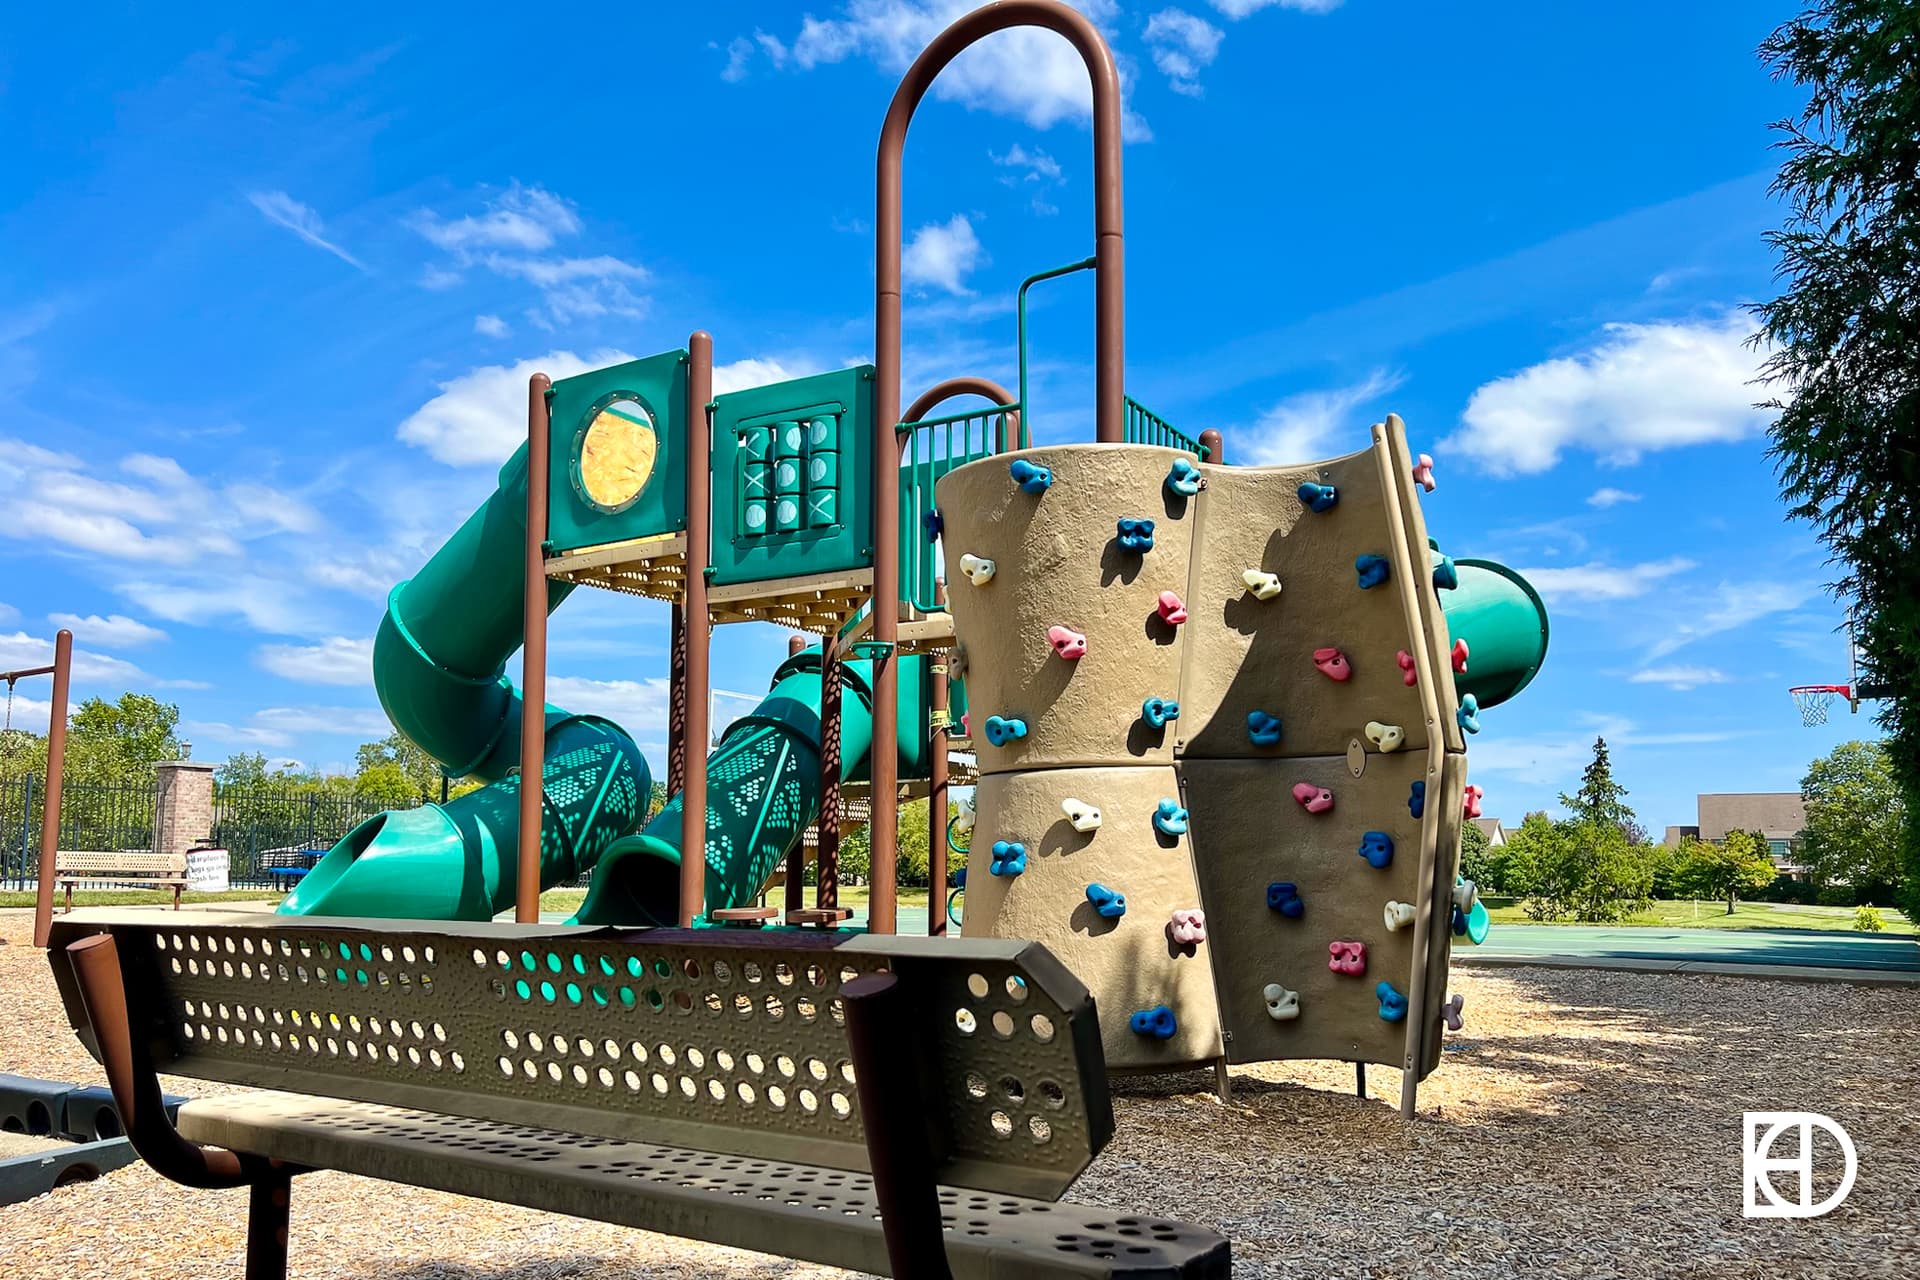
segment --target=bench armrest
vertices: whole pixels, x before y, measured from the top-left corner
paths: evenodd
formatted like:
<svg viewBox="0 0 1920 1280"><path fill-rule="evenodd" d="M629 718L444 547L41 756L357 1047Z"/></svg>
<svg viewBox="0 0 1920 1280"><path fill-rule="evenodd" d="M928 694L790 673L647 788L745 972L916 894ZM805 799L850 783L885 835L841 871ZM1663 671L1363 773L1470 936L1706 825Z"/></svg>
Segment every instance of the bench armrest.
<svg viewBox="0 0 1920 1280"><path fill-rule="evenodd" d="M159 1173L173 1181L196 1188L225 1189L254 1183L269 1164L260 1158L191 1143L179 1134L166 1112L158 1079L145 1044L131 1033L124 982L113 935L96 934L70 944L66 949L128 1140L136 1152Z"/></svg>

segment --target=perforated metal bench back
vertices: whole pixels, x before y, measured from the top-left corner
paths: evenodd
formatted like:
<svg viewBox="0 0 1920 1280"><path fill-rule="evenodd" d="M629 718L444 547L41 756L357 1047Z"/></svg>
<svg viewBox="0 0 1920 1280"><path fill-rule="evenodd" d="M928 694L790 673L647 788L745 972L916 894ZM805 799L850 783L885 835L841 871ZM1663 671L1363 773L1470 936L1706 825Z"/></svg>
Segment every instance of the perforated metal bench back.
<svg viewBox="0 0 1920 1280"><path fill-rule="evenodd" d="M107 878L115 876L180 877L185 875L186 864L184 855L162 854L146 852L56 851L56 876L92 876Z"/></svg>
<svg viewBox="0 0 1920 1280"><path fill-rule="evenodd" d="M827 1167L868 1168L839 987L855 975L890 969L912 994L913 1019L896 1030L918 1049L919 1081L941 1182L1056 1198L1112 1135L1112 1115L1092 1000L1084 986L1040 945L1014 941L697 933L310 919L285 922L237 913L202 914L161 923L135 913L96 911L61 918L50 951L71 1022L92 1045L63 946L91 932L114 934L135 1016L147 1015L157 1069L172 1074Z"/></svg>

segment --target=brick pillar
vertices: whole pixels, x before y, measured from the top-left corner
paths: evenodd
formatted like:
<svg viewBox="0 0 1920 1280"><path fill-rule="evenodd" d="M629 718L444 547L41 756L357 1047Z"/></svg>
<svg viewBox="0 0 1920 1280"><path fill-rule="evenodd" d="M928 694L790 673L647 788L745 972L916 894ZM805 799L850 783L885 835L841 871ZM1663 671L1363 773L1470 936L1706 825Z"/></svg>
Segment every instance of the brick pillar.
<svg viewBox="0 0 1920 1280"><path fill-rule="evenodd" d="M213 815L213 764L181 760L162 762L157 767L156 806L154 828L154 853L183 857L188 850L210 835Z"/></svg>

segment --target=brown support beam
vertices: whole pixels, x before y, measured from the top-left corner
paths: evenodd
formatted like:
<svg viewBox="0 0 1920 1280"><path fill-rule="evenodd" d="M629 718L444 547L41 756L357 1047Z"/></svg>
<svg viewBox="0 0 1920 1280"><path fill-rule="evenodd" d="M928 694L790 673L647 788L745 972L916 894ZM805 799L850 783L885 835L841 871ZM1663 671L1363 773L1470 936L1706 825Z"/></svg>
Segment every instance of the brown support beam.
<svg viewBox="0 0 1920 1280"><path fill-rule="evenodd" d="M930 714L927 737L930 776L928 801L929 877L929 935L945 936L948 925L944 904L948 854L947 838L949 773L948 751L950 696L948 666L951 650L935 654L930 661ZM946 579L935 577L935 600L944 604L946 600Z"/></svg>
<svg viewBox="0 0 1920 1280"><path fill-rule="evenodd" d="M1199 442L1207 451L1206 462L1220 464L1225 462L1223 436L1217 429L1208 429L1201 432Z"/></svg>
<svg viewBox="0 0 1920 1280"><path fill-rule="evenodd" d="M545 570L545 542L548 520L550 457L550 379L543 373L534 373L529 385L526 513L523 612L524 641L521 688L523 703L520 750L515 910L516 923L538 923L544 760L548 585Z"/></svg>
<svg viewBox="0 0 1920 1280"><path fill-rule="evenodd" d="M689 336L686 481L687 501L685 611L686 660L684 681L685 739L679 906L679 924L688 928L705 909L705 898L711 626L708 605L708 571L711 552L711 490L709 405L712 399L713 351L711 335L698 330Z"/></svg>
<svg viewBox="0 0 1920 1280"><path fill-rule="evenodd" d="M73 636L70 630L62 629L56 634L48 734L48 755L40 843L39 876L36 892L34 940L36 946L43 949L47 946L51 923L52 901L57 875L57 854L62 798Z"/></svg>

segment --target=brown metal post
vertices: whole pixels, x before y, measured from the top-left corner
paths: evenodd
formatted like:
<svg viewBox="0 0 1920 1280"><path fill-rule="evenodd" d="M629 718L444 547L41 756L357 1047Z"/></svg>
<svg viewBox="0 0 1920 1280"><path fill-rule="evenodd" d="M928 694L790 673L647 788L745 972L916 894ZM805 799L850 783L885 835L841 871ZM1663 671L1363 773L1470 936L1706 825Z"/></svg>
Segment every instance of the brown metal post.
<svg viewBox="0 0 1920 1280"><path fill-rule="evenodd" d="M705 894L711 632L707 576L711 552L711 493L709 405L712 399L713 347L711 335L697 330L688 339L689 358L687 422L685 633L685 769L683 785L679 909L680 927L689 927L705 908Z"/></svg>
<svg viewBox="0 0 1920 1280"><path fill-rule="evenodd" d="M839 652L831 637L822 644L821 725L821 799L817 824L818 842L816 857L816 906L824 910L838 907L838 857L841 839L840 824L841 800L843 683Z"/></svg>
<svg viewBox="0 0 1920 1280"><path fill-rule="evenodd" d="M1201 432L1199 442L1207 451L1205 461L1216 464L1225 463L1223 438L1221 432L1216 429L1208 429Z"/></svg>
<svg viewBox="0 0 1920 1280"><path fill-rule="evenodd" d="M548 520L550 457L550 379L543 373L533 374L529 386L526 521L523 612L524 639L521 688L523 709L520 750L515 910L516 923L537 923L539 908L545 734L548 586L545 569L545 542Z"/></svg>
<svg viewBox="0 0 1920 1280"><path fill-rule="evenodd" d="M666 785L668 797L679 793L685 784L686 727L685 675L687 656L687 648L684 604L678 600L670 603L669 698L668 748Z"/></svg>
<svg viewBox="0 0 1920 1280"><path fill-rule="evenodd" d="M63 629L56 633L48 733L48 754L40 844L39 878L36 890L34 941L36 946L45 949L50 932L53 894L57 877L57 853L62 799L73 637L70 630Z"/></svg>
<svg viewBox="0 0 1920 1280"><path fill-rule="evenodd" d="M853 978L840 988L846 1010L847 1032L874 1187L892 1275L900 1280L944 1280L951 1275L945 1251L938 1187L926 1130L926 1109L932 1101L924 1095L915 1047L925 1040L910 1030L916 1017L906 990L892 973L875 973Z"/></svg>
<svg viewBox="0 0 1920 1280"><path fill-rule="evenodd" d="M930 715L927 731L930 776L928 801L929 875L929 936L944 936L948 925L944 904L948 854L947 838L949 773L948 747L950 706L948 665L951 649L934 655L930 661ZM944 577L935 577L935 600L945 604L947 583Z"/></svg>

